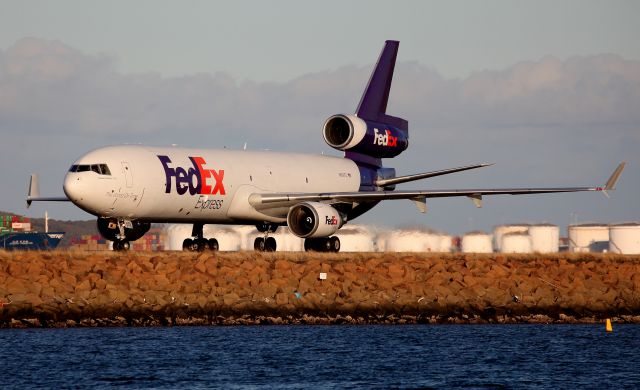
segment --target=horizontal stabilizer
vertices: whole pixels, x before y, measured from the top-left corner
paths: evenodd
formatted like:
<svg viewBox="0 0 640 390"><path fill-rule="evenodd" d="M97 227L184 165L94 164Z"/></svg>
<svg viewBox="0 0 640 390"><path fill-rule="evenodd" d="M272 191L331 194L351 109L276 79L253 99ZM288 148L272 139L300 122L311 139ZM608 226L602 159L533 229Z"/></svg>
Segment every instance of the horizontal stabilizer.
<svg viewBox="0 0 640 390"><path fill-rule="evenodd" d="M39 191L39 183L37 174L31 174L28 193L28 197L31 198L36 198L40 196Z"/></svg>
<svg viewBox="0 0 640 390"><path fill-rule="evenodd" d="M490 164L482 163L484 164L479 164L460 167L447 169L416 174L384 179L380 179L376 180L375 185L379 187L383 187L427 178L459 172L494 165Z"/></svg>
<svg viewBox="0 0 640 390"><path fill-rule="evenodd" d="M27 204L27 209L33 201L69 201L68 197L41 197L39 191L39 183L37 174L32 174L30 178L29 188L28 193L26 200Z"/></svg>

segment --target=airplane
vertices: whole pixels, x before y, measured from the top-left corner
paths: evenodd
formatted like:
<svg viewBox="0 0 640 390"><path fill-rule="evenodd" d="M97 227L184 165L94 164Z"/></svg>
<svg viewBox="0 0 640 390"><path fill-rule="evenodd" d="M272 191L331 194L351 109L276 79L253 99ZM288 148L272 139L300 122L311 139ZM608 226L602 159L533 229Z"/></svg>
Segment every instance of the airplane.
<svg viewBox="0 0 640 390"><path fill-rule="evenodd" d="M218 250L216 237L203 237L204 224L254 225L264 236L255 239L254 249L260 251L276 251L276 240L269 235L281 226L287 226L293 234L305 239L304 250L335 252L340 251L340 240L334 234L344 225L370 210L383 200L406 199L413 201L420 212L427 212L426 198L467 196L480 208L483 196L509 194L513 195L589 191L605 192L613 189L626 164L620 163L603 187L468 189L422 190L394 190L398 184L485 167L493 164L478 164L396 177L395 168L383 166L382 159L395 157L407 149L409 142L408 121L386 113L399 42L390 40L385 44L354 114L339 114L328 117L322 129L323 138L328 145L344 153L344 157L263 151L198 149L133 145L103 147L89 152L76 160L66 174L63 186L65 197L40 197L37 176L32 174L27 199L27 208L33 201L70 201L78 207L97 217L97 227L102 236L112 241L114 250L128 250L131 242L140 238L150 229L151 223L178 223L193 224L192 237L183 240L183 249L191 251Z"/></svg>

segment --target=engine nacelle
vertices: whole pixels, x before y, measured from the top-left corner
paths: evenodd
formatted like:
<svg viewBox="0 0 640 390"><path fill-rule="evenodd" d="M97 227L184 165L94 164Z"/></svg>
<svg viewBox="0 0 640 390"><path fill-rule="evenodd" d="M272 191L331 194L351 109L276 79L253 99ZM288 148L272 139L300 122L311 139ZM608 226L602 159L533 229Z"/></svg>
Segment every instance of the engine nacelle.
<svg viewBox="0 0 640 390"><path fill-rule="evenodd" d="M323 136L327 144L336 149L343 151L347 150L360 153L377 158L391 158L396 156L408 148L408 133L390 125L364 120L354 115L346 115L340 114L332 116L326 120L323 129Z"/></svg>
<svg viewBox="0 0 640 390"><path fill-rule="evenodd" d="M292 233L299 237L306 238L310 238L327 237L333 234L344 224L344 220L336 209L329 205L317 202L304 202L291 207L288 213L287 218L288 226Z"/></svg>
<svg viewBox="0 0 640 390"><path fill-rule="evenodd" d="M117 241L117 235L119 234L119 230L116 219L97 218L97 226L98 230L105 239L112 241ZM134 241L140 238L150 230L151 225L147 222L131 221L132 228L125 227L125 241Z"/></svg>

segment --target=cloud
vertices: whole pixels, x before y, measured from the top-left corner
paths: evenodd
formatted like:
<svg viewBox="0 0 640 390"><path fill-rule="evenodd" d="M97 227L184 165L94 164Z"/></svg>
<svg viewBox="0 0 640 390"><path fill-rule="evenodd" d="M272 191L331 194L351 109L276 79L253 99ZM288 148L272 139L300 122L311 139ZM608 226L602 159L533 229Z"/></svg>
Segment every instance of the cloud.
<svg viewBox="0 0 640 390"><path fill-rule="evenodd" d="M238 81L223 73L190 75L167 78L154 73L124 74L117 72L113 56L87 54L59 42L26 37L0 53L0 134L6 141L0 147L3 165L19 159L22 165L36 165L58 181L71 160L85 150L107 144L130 142L164 145L173 143L197 147L240 147L248 141L249 147L318 152L329 149L322 142L320 127L330 114L354 111L372 68L349 66L306 75L282 83ZM521 62L505 69L479 71L464 79L445 79L435 70L416 62L399 63L396 69L388 113L408 118L411 131L411 149L393 163L402 171L443 168L451 164L485 161L507 162L500 172L501 178L561 181L564 176L556 168L561 163L589 177L604 161L614 162L621 158L634 158L640 142L640 63L610 53L562 60L549 56L536 61ZM2 180L19 181L26 177L24 171L5 172ZM466 176L471 184L486 182L487 175ZM12 194L14 207L22 196L21 189Z"/></svg>
<svg viewBox="0 0 640 390"><path fill-rule="evenodd" d="M85 54L56 41L24 38L2 53L0 69L0 114L17 125L35 123L41 126L26 126L32 131L47 133L54 126L64 127L66 131L82 134L150 134L174 130L188 134L195 134L208 128L253 132L259 127L290 134L319 115L328 115L334 110L352 112L371 69L351 67L302 76L285 83L238 82L224 73L191 75L177 78L164 78L155 73L125 75L115 72L114 58ZM639 124L640 117L640 62L626 60L614 55L598 55L589 57L574 57L564 61L549 56L535 62L522 62L504 70L476 72L466 79L445 80L435 71L417 63L399 63L393 88L390 109L396 108L414 122L440 126L527 126L617 124Z"/></svg>

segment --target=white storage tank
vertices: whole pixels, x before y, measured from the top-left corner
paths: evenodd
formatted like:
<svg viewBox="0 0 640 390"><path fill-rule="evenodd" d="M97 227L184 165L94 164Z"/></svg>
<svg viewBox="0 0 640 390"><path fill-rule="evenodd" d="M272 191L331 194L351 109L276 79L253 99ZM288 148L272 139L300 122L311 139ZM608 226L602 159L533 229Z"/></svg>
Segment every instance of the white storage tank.
<svg viewBox="0 0 640 390"><path fill-rule="evenodd" d="M461 251L464 253L492 253L492 236L484 232L477 231L467 233L462 237L461 244Z"/></svg>
<svg viewBox="0 0 640 390"><path fill-rule="evenodd" d="M377 247L374 240L374 235L369 228L363 225L347 225L336 232L335 236L339 237L341 245L340 252L373 252L377 250Z"/></svg>
<svg viewBox="0 0 640 390"><path fill-rule="evenodd" d="M437 232L429 232L425 237L425 244L424 251L429 252L442 252L442 234Z"/></svg>
<svg viewBox="0 0 640 390"><path fill-rule="evenodd" d="M173 250L175 251L184 249L182 247L184 239L191 237L192 225L188 224L169 224L165 226L165 231L167 239L167 245L165 246L166 250Z"/></svg>
<svg viewBox="0 0 640 390"><path fill-rule="evenodd" d="M502 253L531 253L531 241L530 236L526 233L513 232L511 233L507 233L502 235L502 240L500 248Z"/></svg>
<svg viewBox="0 0 640 390"><path fill-rule="evenodd" d="M452 246L453 248L452 240L452 236L444 234L439 235L440 242L440 246L439 251L442 252L452 252Z"/></svg>
<svg viewBox="0 0 640 390"><path fill-rule="evenodd" d="M218 242L219 247L219 251L239 251L241 246L241 239L240 234L231 227L227 227L222 225L205 225L203 229L204 237L208 239L209 238L215 238Z"/></svg>
<svg viewBox="0 0 640 390"><path fill-rule="evenodd" d="M531 251L539 253L557 253L559 250L559 228L557 225L549 224L536 224L530 226L528 231L531 241Z"/></svg>
<svg viewBox="0 0 640 390"><path fill-rule="evenodd" d="M609 247L609 226L607 225L594 223L585 223L587 224L569 225L568 229L569 241L569 252L600 252L607 251Z"/></svg>
<svg viewBox="0 0 640 390"><path fill-rule="evenodd" d="M629 223L614 224L610 226L609 231L610 240L609 245L609 251L613 253L624 254L640 254L640 223L633 222Z"/></svg>
<svg viewBox="0 0 640 390"><path fill-rule="evenodd" d="M275 233L270 233L270 236L276 240L276 251L282 251L295 252L304 251L304 239L301 238L293 234L288 227L284 226L280 226ZM253 249L253 239L251 242L251 249ZM264 236L263 232L258 234L261 236Z"/></svg>
<svg viewBox="0 0 640 390"><path fill-rule="evenodd" d="M387 233L383 233L384 237L384 250L391 252L440 252L440 240L437 234L428 231L418 230L400 230L398 231L392 231Z"/></svg>
<svg viewBox="0 0 640 390"><path fill-rule="evenodd" d="M257 231L256 227L252 225L239 225L233 227L233 230L239 234L240 240L240 250L254 250L254 241L256 237L262 237L265 235Z"/></svg>
<svg viewBox="0 0 640 390"><path fill-rule="evenodd" d="M502 235L510 233L527 233L530 226L529 224L507 224L505 225L500 225L495 227L493 233L493 247L497 252L501 252L502 239Z"/></svg>
<svg viewBox="0 0 640 390"><path fill-rule="evenodd" d="M381 229L376 231L375 236L375 245L377 249L378 252L384 252L388 249L386 249L387 243L387 238L391 231Z"/></svg>

